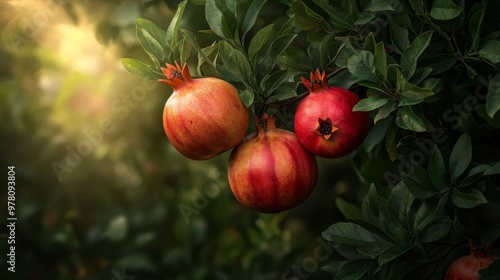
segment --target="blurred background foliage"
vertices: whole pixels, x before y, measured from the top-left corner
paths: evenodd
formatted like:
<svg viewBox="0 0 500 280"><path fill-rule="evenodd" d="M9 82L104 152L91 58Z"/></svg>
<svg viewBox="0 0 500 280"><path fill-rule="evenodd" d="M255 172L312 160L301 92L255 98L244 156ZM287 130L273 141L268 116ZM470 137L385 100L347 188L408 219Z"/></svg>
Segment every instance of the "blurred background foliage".
<svg viewBox="0 0 500 280"><path fill-rule="evenodd" d="M277 215L258 214L240 205L233 196L227 183L226 170L229 153L201 162L186 159L170 146L164 134L161 122L163 106L171 91L168 87L138 78L125 71L119 61L120 57L133 57L145 61L147 57L135 37L135 17L147 18L165 29L170 22L180 1L161 0L147 1L118 0L108 1L80 0L7 0L0 3L1 44L0 49L0 164L7 177L7 166L16 165L16 273L8 272L6 268L7 241L0 239L0 279L282 279L282 275L295 266L301 267L306 259L314 259L322 231L330 225L343 219L334 204L335 198L341 196L348 201L359 201L363 191L349 160L318 160L320 168L319 182L311 197L297 208ZM200 1L189 1L180 26L193 31L208 29ZM277 1L268 1L251 33L270 23L286 21L287 6ZM328 262L319 260L308 279L323 279L329 275L319 269ZM2 225L5 224L7 192L5 185L0 192ZM209 34L197 33L200 45L207 46L213 41ZM306 39L299 37L295 43L299 46ZM3 225L0 234L8 231Z"/></svg>

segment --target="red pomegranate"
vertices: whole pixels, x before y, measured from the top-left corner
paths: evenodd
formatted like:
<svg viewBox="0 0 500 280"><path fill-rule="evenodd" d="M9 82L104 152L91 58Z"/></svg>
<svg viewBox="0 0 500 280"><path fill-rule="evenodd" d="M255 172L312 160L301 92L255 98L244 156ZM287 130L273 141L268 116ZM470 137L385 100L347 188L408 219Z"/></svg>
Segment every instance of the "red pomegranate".
<svg viewBox="0 0 500 280"><path fill-rule="evenodd" d="M180 153L189 158L197 160L202 160L211 158L234 147L241 142L247 131L249 120L249 112L240 99L236 88L229 83L220 79L209 77L195 79L191 78L189 71L185 63L182 70L176 61L176 66L168 64L162 70L167 79L158 80L170 86L175 90L165 104L163 115L163 124L165 132L170 142Z"/></svg>
<svg viewBox="0 0 500 280"><path fill-rule="evenodd" d="M315 74L311 72L309 82L306 78L301 77L303 83L309 91L311 93L301 101L296 111L294 121L294 130L300 142L304 148L316 155L326 158L338 158L347 155L357 148L364 140L368 132L370 125L368 113L364 112L353 112L352 109L361 100L352 92L343 88L333 87L329 87L324 70L322 74L317 69Z"/></svg>
<svg viewBox="0 0 500 280"><path fill-rule="evenodd" d="M294 133L276 128L275 120L272 116L269 118L265 115L260 121L255 117L257 132L248 135L231 153L228 166L228 178L232 192L241 204L256 211L267 213L276 213L290 209L302 203L309 197L316 183L318 169L315 157L302 147Z"/></svg>
<svg viewBox="0 0 500 280"><path fill-rule="evenodd" d="M470 241L469 242L471 249L471 254L456 259L448 269L445 276L445 280L479 280L480 278L479 270L483 269L489 266L498 257L493 255L491 251L491 245L477 245L472 243L474 242Z"/></svg>

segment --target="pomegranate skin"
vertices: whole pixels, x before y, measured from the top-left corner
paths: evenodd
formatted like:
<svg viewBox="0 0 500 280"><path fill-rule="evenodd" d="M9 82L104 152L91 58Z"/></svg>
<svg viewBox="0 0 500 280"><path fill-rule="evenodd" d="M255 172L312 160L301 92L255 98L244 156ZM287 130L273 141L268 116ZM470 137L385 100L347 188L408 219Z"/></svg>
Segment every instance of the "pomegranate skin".
<svg viewBox="0 0 500 280"><path fill-rule="evenodd" d="M469 242L471 249L471 254L456 259L448 269L445 275L445 280L479 280L480 278L479 270L483 269L487 267L498 258L491 253L491 245L481 246L474 245L470 240Z"/></svg>
<svg viewBox="0 0 500 280"><path fill-rule="evenodd" d="M242 141L248 128L249 118L249 112L240 99L236 88L226 81L211 77L192 79L185 63L182 70L176 62L176 66L167 64L167 68L161 68L167 78L159 81L169 85L175 90L166 102L163 113L163 124L164 130L171 144L184 156L195 160L205 160L213 157L234 147Z"/></svg>
<svg viewBox="0 0 500 280"><path fill-rule="evenodd" d="M352 92L343 88L333 87L329 87L324 72L320 74L318 69L315 74L311 73L311 82L302 77L302 81L311 93L301 101L296 111L294 121L294 130L302 146L309 151L318 156L326 158L337 158L345 156L355 150L365 139L370 127L370 122L368 112L352 112L353 107L360 101L359 97Z"/></svg>
<svg viewBox="0 0 500 280"><path fill-rule="evenodd" d="M248 135L231 153L228 166L228 178L232 192L241 204L256 211L266 213L276 213L288 210L302 203L309 197L315 186L318 170L316 159L313 155L305 150L300 144L294 133L276 128L275 119L271 116L267 121L267 116L263 116L262 122L264 127L260 126L257 118L255 119L257 132Z"/></svg>

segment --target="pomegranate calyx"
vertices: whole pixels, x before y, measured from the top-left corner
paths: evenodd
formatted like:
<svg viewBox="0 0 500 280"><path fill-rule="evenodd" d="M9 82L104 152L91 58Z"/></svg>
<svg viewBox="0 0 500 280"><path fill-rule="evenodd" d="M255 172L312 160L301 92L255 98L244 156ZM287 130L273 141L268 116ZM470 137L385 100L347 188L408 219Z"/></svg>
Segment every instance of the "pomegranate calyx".
<svg viewBox="0 0 500 280"><path fill-rule="evenodd" d="M166 84L170 86L175 89L176 88L178 88L185 83L192 80L186 63L185 62L182 68L181 68L177 62L175 62L175 66L167 63L165 68L161 68L162 71L166 77L166 79L159 79L158 81Z"/></svg>
<svg viewBox="0 0 500 280"><path fill-rule="evenodd" d="M254 118L254 122L256 126L258 134L262 132L267 132L271 130L276 130L276 126L275 119L273 115L269 116L265 112L260 119L256 116Z"/></svg>
<svg viewBox="0 0 500 280"><path fill-rule="evenodd" d="M323 88L327 88L328 87L328 83L324 69L321 73L318 68L314 74L314 72L310 72L310 80L308 80L304 77L301 77L301 80L304 85L311 93L317 91L318 91Z"/></svg>
<svg viewBox="0 0 500 280"><path fill-rule="evenodd" d="M338 128L332 125L331 119L329 117L325 120L318 118L318 123L319 123L318 127L314 130L311 132L319 136L321 136L326 140L330 139L330 138L334 132L338 130Z"/></svg>

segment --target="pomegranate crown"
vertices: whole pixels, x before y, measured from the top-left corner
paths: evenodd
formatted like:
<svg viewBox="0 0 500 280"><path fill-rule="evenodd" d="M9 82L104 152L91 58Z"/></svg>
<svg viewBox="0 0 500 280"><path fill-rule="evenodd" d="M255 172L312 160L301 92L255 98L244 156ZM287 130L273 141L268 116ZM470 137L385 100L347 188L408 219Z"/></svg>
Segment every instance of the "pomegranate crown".
<svg viewBox="0 0 500 280"><path fill-rule="evenodd" d="M320 89L328 87L328 82L324 70L320 73L319 69L318 68L314 74L314 72L310 72L310 80L308 80L304 77L300 77L302 82L310 92L312 92L320 90Z"/></svg>
<svg viewBox="0 0 500 280"><path fill-rule="evenodd" d="M276 123L274 118L272 114L270 117L266 114L268 113L264 113L260 119L255 115L254 120L258 133L264 132L268 132L270 130L276 130Z"/></svg>
<svg viewBox="0 0 500 280"><path fill-rule="evenodd" d="M166 79L159 79L158 81L166 84L174 88L178 88L186 82L191 80L192 79L190 75L189 70L186 63L185 62L183 66L182 69L176 61L175 62L175 66L167 63L165 68L161 68L162 72L166 75Z"/></svg>

